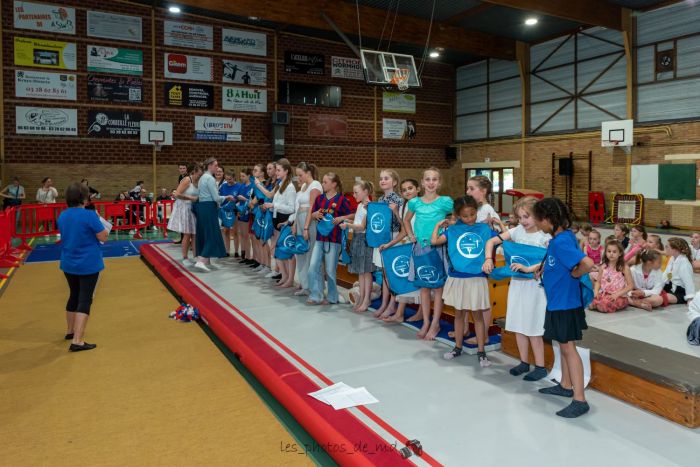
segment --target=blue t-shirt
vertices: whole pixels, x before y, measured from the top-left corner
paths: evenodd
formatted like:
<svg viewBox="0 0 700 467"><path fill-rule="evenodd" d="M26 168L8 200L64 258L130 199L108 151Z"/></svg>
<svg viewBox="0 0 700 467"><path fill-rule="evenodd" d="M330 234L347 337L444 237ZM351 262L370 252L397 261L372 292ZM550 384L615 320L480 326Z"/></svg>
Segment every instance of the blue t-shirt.
<svg viewBox="0 0 700 467"><path fill-rule="evenodd" d="M447 238L448 254L450 261L450 267L449 276L457 278L483 277L487 276L481 270L485 260L486 246L486 242L491 238L499 234L492 230L488 224L478 223L471 225L464 224L459 219L454 225L450 226L446 229L444 234Z"/></svg>
<svg viewBox="0 0 700 467"><path fill-rule="evenodd" d="M94 274L105 268L99 241L95 235L105 230L96 212L80 208L68 208L59 215L58 224L61 235L61 248L60 269L69 274L84 275Z"/></svg>
<svg viewBox="0 0 700 467"><path fill-rule="evenodd" d="M219 194L222 196L226 196L230 195L235 197L234 198L238 195L238 191L237 184L235 184L229 185L228 183L224 183L220 186L219 190Z"/></svg>
<svg viewBox="0 0 700 467"><path fill-rule="evenodd" d="M571 231L567 230L558 234L550 241L547 254L545 258L542 280L547 299L547 311L556 311L576 309L582 307L580 280L571 276L571 272L586 255L580 248L575 236Z"/></svg>

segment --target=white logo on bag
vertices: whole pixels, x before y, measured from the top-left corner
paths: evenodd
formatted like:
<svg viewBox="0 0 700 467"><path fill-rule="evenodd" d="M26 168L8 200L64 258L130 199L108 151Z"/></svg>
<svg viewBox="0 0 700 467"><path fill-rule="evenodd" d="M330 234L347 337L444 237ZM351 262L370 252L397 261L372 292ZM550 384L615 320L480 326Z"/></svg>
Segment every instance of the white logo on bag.
<svg viewBox="0 0 700 467"><path fill-rule="evenodd" d="M515 255L511 257L510 263L511 265L515 263L523 265L527 267L530 267L531 265L524 257Z"/></svg>
<svg viewBox="0 0 700 467"><path fill-rule="evenodd" d="M410 259L407 255L400 255L395 258L392 262L392 270L397 277L403 278L408 277L409 273L409 269Z"/></svg>
<svg viewBox="0 0 700 467"><path fill-rule="evenodd" d="M471 232L466 232L457 238L457 250L462 256L468 259L473 259L478 257L484 252L484 242L480 236Z"/></svg>
<svg viewBox="0 0 700 467"><path fill-rule="evenodd" d="M266 222L266 218L263 216L262 216L256 220L257 223L259 227L265 228L267 224Z"/></svg>
<svg viewBox="0 0 700 467"><path fill-rule="evenodd" d="M433 266L426 265L424 266L419 266L416 270L416 275L422 280L427 283L434 283L438 282L439 276L437 268Z"/></svg>
<svg viewBox="0 0 700 467"><path fill-rule="evenodd" d="M296 244L296 239L294 236L290 235L284 239L283 244L286 248L290 249L290 250L295 248Z"/></svg>
<svg viewBox="0 0 700 467"><path fill-rule="evenodd" d="M373 233L379 233L384 230L385 222L384 217L379 213L374 213L370 219L370 227Z"/></svg>

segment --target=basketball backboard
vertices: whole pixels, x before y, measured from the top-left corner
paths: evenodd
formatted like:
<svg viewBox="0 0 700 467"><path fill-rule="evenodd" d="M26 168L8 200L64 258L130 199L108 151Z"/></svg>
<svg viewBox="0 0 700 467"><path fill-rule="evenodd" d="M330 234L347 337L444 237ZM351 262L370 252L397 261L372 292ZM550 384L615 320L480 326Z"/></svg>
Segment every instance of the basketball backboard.
<svg viewBox="0 0 700 467"><path fill-rule="evenodd" d="M418 75L413 55L408 55L364 49L361 52L362 63L366 81L369 84L391 86L396 86L392 82L397 71L401 73L407 73L408 77L407 81L408 87L420 87L421 83Z"/></svg>
<svg viewBox="0 0 700 467"><path fill-rule="evenodd" d="M615 121L606 121L602 122L601 130L601 147L629 147L633 145L633 134L634 120L617 120Z"/></svg>
<svg viewBox="0 0 700 467"><path fill-rule="evenodd" d="M172 122L164 122L142 121L140 123L140 143L146 145L168 146L173 144L172 139Z"/></svg>

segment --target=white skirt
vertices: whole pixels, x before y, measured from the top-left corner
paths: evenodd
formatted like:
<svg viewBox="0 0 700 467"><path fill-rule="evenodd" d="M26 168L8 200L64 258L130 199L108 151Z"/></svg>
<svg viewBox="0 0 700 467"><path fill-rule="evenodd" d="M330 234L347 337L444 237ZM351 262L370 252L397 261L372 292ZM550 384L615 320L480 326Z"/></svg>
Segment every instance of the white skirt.
<svg viewBox="0 0 700 467"><path fill-rule="evenodd" d="M544 333L544 325L546 308L547 304L544 290L535 280L527 279L512 279L510 283L507 304L506 324L505 328L507 331L519 333L527 336L542 336Z"/></svg>
<svg viewBox="0 0 700 467"><path fill-rule="evenodd" d="M457 278L452 277L448 277L443 290L443 297L444 303L453 307L458 310L483 310L490 309L490 299L488 281L486 277Z"/></svg>
<svg viewBox="0 0 700 467"><path fill-rule="evenodd" d="M383 264L380 251L379 248L374 248L373 251L373 255L372 260L374 265L378 268L383 268ZM392 235L392 239L396 238L397 235L398 237L398 232L393 232Z"/></svg>

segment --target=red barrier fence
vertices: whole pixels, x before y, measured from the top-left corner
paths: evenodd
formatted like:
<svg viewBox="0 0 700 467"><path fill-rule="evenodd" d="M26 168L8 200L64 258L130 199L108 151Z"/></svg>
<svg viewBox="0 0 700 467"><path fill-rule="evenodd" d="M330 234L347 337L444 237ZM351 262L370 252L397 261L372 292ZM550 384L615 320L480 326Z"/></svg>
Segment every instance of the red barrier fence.
<svg viewBox="0 0 700 467"><path fill-rule="evenodd" d="M47 236L54 236L59 234L57 222L58 217L63 210L67 207L65 203L55 203L53 204L33 204L21 205L14 208L18 213L17 220L14 225L12 236L21 239L20 249L31 250L27 242L31 238Z"/></svg>
<svg viewBox="0 0 700 467"><path fill-rule="evenodd" d="M174 200L159 200L152 204L152 212L151 217L153 225L157 227L161 230L164 237L167 238L167 226L174 204Z"/></svg>
<svg viewBox="0 0 700 467"><path fill-rule="evenodd" d="M12 240L13 224L15 223L16 215L16 208L13 207L4 211L0 211L0 268L7 268L18 267L22 259L18 256L23 252L21 250L12 247ZM4 274L0 274L0 279L6 279L8 276Z"/></svg>

